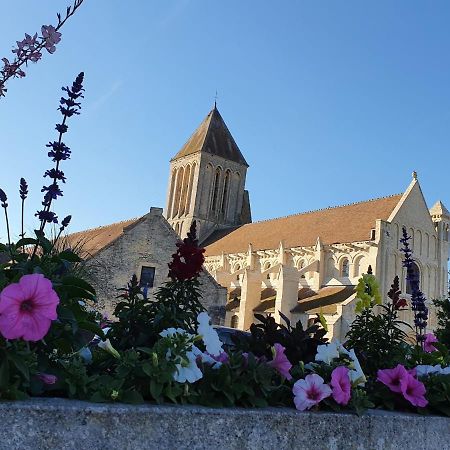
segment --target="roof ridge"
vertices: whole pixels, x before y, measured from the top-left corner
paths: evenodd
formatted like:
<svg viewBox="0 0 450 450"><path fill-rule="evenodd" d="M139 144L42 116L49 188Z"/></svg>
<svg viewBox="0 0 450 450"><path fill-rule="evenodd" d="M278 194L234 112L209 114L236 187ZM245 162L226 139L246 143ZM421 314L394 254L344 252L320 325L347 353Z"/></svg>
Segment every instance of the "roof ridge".
<svg viewBox="0 0 450 450"><path fill-rule="evenodd" d="M271 221L281 219L313 213L318 212L334 209L366 203L390 198L403 195L402 193L396 193L398 194L393 194L386 196L371 199L367 200L359 201L346 204L326 207L314 210L310 210L298 213L291 214L283 216L273 218L269 219L265 219L253 222L243 225L244 226L260 223L270 222Z"/></svg>
<svg viewBox="0 0 450 450"><path fill-rule="evenodd" d="M79 233L83 233L90 232L103 229L112 226L127 222L132 222L137 221L143 217L143 216L123 220L109 224L82 230L71 233L68 235L74 235Z"/></svg>

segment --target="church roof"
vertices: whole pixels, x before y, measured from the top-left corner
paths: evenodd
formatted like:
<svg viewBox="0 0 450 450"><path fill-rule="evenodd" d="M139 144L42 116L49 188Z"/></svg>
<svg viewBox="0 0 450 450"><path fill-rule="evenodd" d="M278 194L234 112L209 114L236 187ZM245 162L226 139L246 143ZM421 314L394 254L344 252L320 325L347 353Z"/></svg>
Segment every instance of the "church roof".
<svg viewBox="0 0 450 450"><path fill-rule="evenodd" d="M215 104L214 107L208 114L200 125L172 160L200 152L204 152L221 157L228 160L242 164L248 167L247 163L239 148L233 138Z"/></svg>
<svg viewBox="0 0 450 450"><path fill-rule="evenodd" d="M443 201L437 201L430 210L430 214L433 215L440 215L449 216L450 218L450 213L448 210L442 202Z"/></svg>
<svg viewBox="0 0 450 450"><path fill-rule="evenodd" d="M144 217L136 218L107 225L70 234L64 238L64 244L80 251L80 256L84 258L88 258L93 256L101 250L111 244L121 236L125 230L139 223Z"/></svg>
<svg viewBox="0 0 450 450"><path fill-rule="evenodd" d="M341 206L303 213L244 225L231 231L225 236L213 242L214 235L207 241L212 243L206 247L206 256L246 252L251 244L253 250L262 250L278 248L282 240L286 248L315 245L319 236L323 244L345 243L371 240L371 230L375 228L376 219L386 220L401 198L401 194L392 196Z"/></svg>

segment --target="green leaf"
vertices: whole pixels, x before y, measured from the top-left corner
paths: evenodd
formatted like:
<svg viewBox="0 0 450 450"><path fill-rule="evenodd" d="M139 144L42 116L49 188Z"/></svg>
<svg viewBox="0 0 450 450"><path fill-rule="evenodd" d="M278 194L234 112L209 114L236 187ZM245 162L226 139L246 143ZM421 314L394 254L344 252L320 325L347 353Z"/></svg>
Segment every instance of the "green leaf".
<svg viewBox="0 0 450 450"><path fill-rule="evenodd" d="M144 399L141 394L137 391L133 390L134 391L129 391L124 393L122 397L122 401L125 403L136 404L144 403Z"/></svg>
<svg viewBox="0 0 450 450"><path fill-rule="evenodd" d="M30 377L29 370L22 357L19 355L13 353L9 353L8 355L8 359L13 362L13 363L19 372L21 372L25 379L28 381Z"/></svg>
<svg viewBox="0 0 450 450"><path fill-rule="evenodd" d="M7 388L9 384L9 363L7 358L3 357L2 356L2 360L0 363L0 388Z"/></svg>
<svg viewBox="0 0 450 450"><path fill-rule="evenodd" d="M21 238L23 239L19 239L15 245L16 248L20 248L24 246L31 245L35 245L39 242L35 239L33 238Z"/></svg>
<svg viewBox="0 0 450 450"><path fill-rule="evenodd" d="M62 286L69 297L70 298L81 298L96 301L96 293L94 288L90 284L83 280L79 278L72 276L65 276L62 281Z"/></svg>
<svg viewBox="0 0 450 450"><path fill-rule="evenodd" d="M159 399L162 393L163 389L163 385L159 383L158 383L153 379L151 379L150 384L150 392L155 401L159 401Z"/></svg>
<svg viewBox="0 0 450 450"><path fill-rule="evenodd" d="M65 250L58 254L58 256L59 258L72 263L80 262L84 261L79 256L72 251L68 250Z"/></svg>

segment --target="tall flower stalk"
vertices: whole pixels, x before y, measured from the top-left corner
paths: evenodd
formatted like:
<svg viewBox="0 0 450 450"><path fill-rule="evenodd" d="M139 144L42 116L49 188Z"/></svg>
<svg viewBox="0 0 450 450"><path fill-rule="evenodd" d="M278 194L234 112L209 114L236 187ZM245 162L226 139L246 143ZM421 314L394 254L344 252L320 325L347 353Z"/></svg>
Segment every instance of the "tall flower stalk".
<svg viewBox="0 0 450 450"><path fill-rule="evenodd" d="M21 177L20 182L19 193L21 200L21 233L19 237L24 238L25 235L24 230L24 209L25 199L27 198L28 190L28 185L25 179Z"/></svg>
<svg viewBox="0 0 450 450"><path fill-rule="evenodd" d="M45 49L48 53L53 54L56 50L56 45L61 41L61 34L59 31L70 17L74 14L81 5L84 0L74 0L72 6L67 7L64 19L59 13L57 14L58 22L56 26L50 25L43 25L41 28L41 33L39 37L37 32L32 36L25 33L25 38L21 41L16 41L17 47L12 50L15 55L14 59L10 62L6 57L2 58L3 66L0 70L0 98L4 96L7 92L6 83L10 78L22 78L26 75L23 69L31 62L36 63L42 58L42 51Z"/></svg>
<svg viewBox="0 0 450 450"><path fill-rule="evenodd" d="M7 197L6 193L1 189L0 190L0 204L4 211L6 223L7 233L9 251L11 252L11 243L10 234L9 221L7 209L8 208Z"/></svg>
<svg viewBox="0 0 450 450"><path fill-rule="evenodd" d="M411 308L414 313L414 325L417 344L423 348L425 339L425 335L428 317L428 309L425 303L426 299L420 288L420 280L414 268L415 263L412 257L412 251L409 244L410 236L408 235L405 227L402 228L402 237L400 241L403 247L401 249L404 255L403 262L403 267L405 267L407 272L406 279L410 286L411 290Z"/></svg>
<svg viewBox="0 0 450 450"><path fill-rule="evenodd" d="M65 183L66 178L63 171L60 168L60 163L70 158L71 152L70 148L63 142L63 136L68 130L67 119L74 115L78 115L81 108L80 100L83 96L84 89L82 84L84 79L84 74L82 71L76 78L71 87L63 87L62 90L66 92L66 96L61 97L59 109L63 117L61 123L56 124L56 130L59 132L57 141L50 142L45 146L51 149L47 154L55 163L55 167L45 172L43 177L48 177L52 180L50 184L43 187L41 191L45 193L42 203L43 208L34 215L40 220L40 225L37 234L38 241L43 236L46 223L58 223L58 217L51 209L52 202L63 194L58 182ZM58 237L70 221L71 216L67 216L62 222ZM37 250L38 244L36 244L32 256L34 256Z"/></svg>

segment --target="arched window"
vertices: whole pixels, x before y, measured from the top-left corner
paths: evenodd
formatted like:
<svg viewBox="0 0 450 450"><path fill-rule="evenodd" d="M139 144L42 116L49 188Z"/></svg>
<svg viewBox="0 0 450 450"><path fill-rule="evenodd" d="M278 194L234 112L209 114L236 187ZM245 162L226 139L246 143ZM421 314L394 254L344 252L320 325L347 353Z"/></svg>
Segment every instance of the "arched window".
<svg viewBox="0 0 450 450"><path fill-rule="evenodd" d="M241 267L238 263L235 267L234 272L236 272L240 270L241 268ZM236 276L236 280L239 281L241 278L241 274L237 274Z"/></svg>
<svg viewBox="0 0 450 450"><path fill-rule="evenodd" d="M229 189L230 179L231 174L230 170L225 171L224 183L223 192L221 208L221 212L226 216L226 211L228 204Z"/></svg>
<svg viewBox="0 0 450 450"><path fill-rule="evenodd" d="M238 315L233 315L231 318L230 324L231 328L236 328L238 327L238 323L239 319Z"/></svg>
<svg viewBox="0 0 450 450"><path fill-rule="evenodd" d="M175 217L179 212L180 200L182 188L182 184L184 175L184 168L180 168L178 171L177 176L177 184L174 197L174 204L172 217Z"/></svg>
<svg viewBox="0 0 450 450"><path fill-rule="evenodd" d="M341 264L341 276L344 277L349 277L349 260L346 258L344 258Z"/></svg>
<svg viewBox="0 0 450 450"><path fill-rule="evenodd" d="M180 199L179 214L180 216L184 214L185 213L186 205L186 198L188 190L190 179L190 175L191 169L190 165L188 165L185 170L183 180L182 189Z"/></svg>
<svg viewBox="0 0 450 450"><path fill-rule="evenodd" d="M270 269L271 265L269 262L266 262L263 267L263 271L265 271L269 269ZM272 274L268 273L266 276L266 279L270 280L270 275Z"/></svg>
<svg viewBox="0 0 450 450"><path fill-rule="evenodd" d="M449 226L447 223L444 227L444 239L445 241L449 241Z"/></svg>
<svg viewBox="0 0 450 450"><path fill-rule="evenodd" d="M173 216L173 207L174 195L176 180L177 169L173 169L172 176L170 186L170 192L168 204L168 218L174 217Z"/></svg>
<svg viewBox="0 0 450 450"><path fill-rule="evenodd" d="M362 276L364 264L363 263L364 256L360 256L356 258L354 262L354 275L355 277L359 277L361 274Z"/></svg>
<svg viewBox="0 0 450 450"><path fill-rule="evenodd" d="M217 168L215 174L213 188L213 193L211 207L212 211L216 211L217 210L217 206L219 190L219 186L221 170L220 168Z"/></svg>
<svg viewBox="0 0 450 450"><path fill-rule="evenodd" d="M416 263L413 262L412 265L411 277L415 280L420 283L420 271ZM412 284L409 276L407 274L406 276L406 293L411 295L412 291Z"/></svg>

